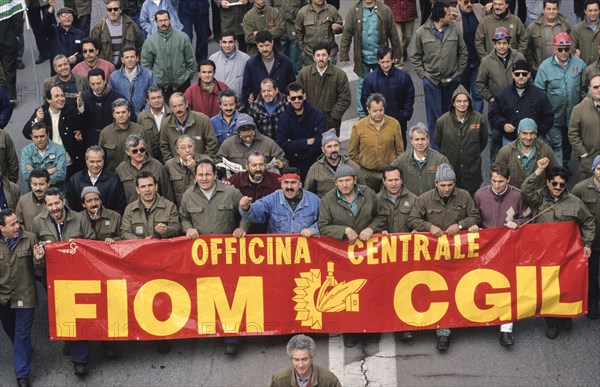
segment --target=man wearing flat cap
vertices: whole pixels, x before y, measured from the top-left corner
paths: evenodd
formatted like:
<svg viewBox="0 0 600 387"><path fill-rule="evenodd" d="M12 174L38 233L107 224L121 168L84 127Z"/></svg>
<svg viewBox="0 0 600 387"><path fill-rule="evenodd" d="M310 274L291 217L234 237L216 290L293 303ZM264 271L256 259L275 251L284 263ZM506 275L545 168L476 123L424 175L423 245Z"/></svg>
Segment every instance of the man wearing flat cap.
<svg viewBox="0 0 600 387"><path fill-rule="evenodd" d="M446 163L439 165L436 173L434 189L423 194L417 198L408 218L408 225L412 230L422 232L430 232L435 238L445 234L451 237L463 230L476 229L480 219L480 214L473 200L467 191L456 187L456 176L450 165ZM441 328L436 330L437 340L436 347L440 352L449 349L450 339L450 329Z"/></svg>
<svg viewBox="0 0 600 387"><path fill-rule="evenodd" d="M44 12L42 26L48 38L49 51L51 62L57 55L62 54L67 58L71 68L83 60L83 54L81 51L81 42L86 36L85 32L73 26L75 13L73 9L66 7L62 7L55 12L55 0L51 0L48 7ZM54 68L51 64L51 76L57 75Z"/></svg>
<svg viewBox="0 0 600 387"><path fill-rule="evenodd" d="M309 169L304 184L304 188L316 194L321 198L328 192L335 188L335 173L338 168L343 165L349 166L355 171L358 184L366 184L360 172L360 166L353 161L346 155L341 155L341 147L339 139L336 133L336 129L332 128L323 134L321 142L321 149L323 153Z"/></svg>
<svg viewBox="0 0 600 387"><path fill-rule="evenodd" d="M544 92L531 83L531 67L525 60L519 60L512 66L512 76L513 82L499 91L490 107L488 119L492 129L500 133L502 137L501 146L517 139L517 128L520 121L524 118L531 118L538 124L538 135L545 135L553 125L554 115L549 99ZM499 147L491 147L490 152L490 161L495 160Z"/></svg>
<svg viewBox="0 0 600 387"><path fill-rule="evenodd" d="M558 163L554 155L552 148L537 137L538 126L535 121L530 118L524 118L519 122L517 130L518 136L516 140L509 143L501 148L496 157L496 163L509 169L510 177L510 184L515 187L520 188L525 178L534 172L538 160L547 157L550 161L550 167L557 167ZM538 188L542 188L541 184Z"/></svg>
<svg viewBox="0 0 600 387"><path fill-rule="evenodd" d="M96 240L101 240L110 245L115 241L120 240L121 215L114 211L104 207L100 191L96 186L85 186L81 193L81 203L85 214L84 218L89 221L96 234Z"/></svg>

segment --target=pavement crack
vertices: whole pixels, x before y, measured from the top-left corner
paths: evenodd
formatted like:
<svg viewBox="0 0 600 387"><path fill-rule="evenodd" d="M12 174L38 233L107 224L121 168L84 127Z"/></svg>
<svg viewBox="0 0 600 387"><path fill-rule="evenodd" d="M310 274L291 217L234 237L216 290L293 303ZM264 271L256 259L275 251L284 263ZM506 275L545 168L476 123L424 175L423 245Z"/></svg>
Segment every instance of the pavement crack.
<svg viewBox="0 0 600 387"><path fill-rule="evenodd" d="M368 387L370 382L367 375L368 368L366 366L366 361L367 357L366 346L362 344L362 353L360 361L360 369L362 373L365 380L365 387Z"/></svg>

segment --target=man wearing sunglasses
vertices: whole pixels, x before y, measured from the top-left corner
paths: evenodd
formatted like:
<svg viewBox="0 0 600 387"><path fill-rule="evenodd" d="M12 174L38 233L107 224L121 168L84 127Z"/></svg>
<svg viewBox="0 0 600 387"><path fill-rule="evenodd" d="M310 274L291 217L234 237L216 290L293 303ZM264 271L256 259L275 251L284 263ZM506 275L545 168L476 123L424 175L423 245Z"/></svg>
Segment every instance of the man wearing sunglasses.
<svg viewBox="0 0 600 387"><path fill-rule="evenodd" d="M546 93L552 105L554 116L553 124L546 136L547 141L554 151L559 165L567 167L571 156L572 148L567 138L567 130L572 110L581 100L581 77L586 65L582 59L571 54L572 39L567 33L562 32L555 35L553 42L553 56L544 60L540 66L535 79L535 85Z"/></svg>
<svg viewBox="0 0 600 387"><path fill-rule="evenodd" d="M101 58L111 62L119 69L122 64L120 57L121 46L132 45L136 48L137 52L141 52L144 41L138 26L128 15L122 15L122 9L120 1L115 0L107 2L106 8L107 12L107 17L99 20L93 28L91 32L90 37L99 41L102 47L100 54Z"/></svg>
<svg viewBox="0 0 600 387"><path fill-rule="evenodd" d="M587 259L591 254L591 247L594 240L596 230L594 217L580 199L574 195L570 194L566 188L569 178L569 171L563 167L547 168L551 162L547 158L538 159L536 171L526 178L522 186L522 191L526 200L534 212L534 223L542 223L576 221L579 226L582 242L584 246L583 257ZM546 337L550 339L558 338L559 327L566 331L570 330L572 326L572 319L565 318L546 317ZM535 188L546 176L546 186L539 190Z"/></svg>
<svg viewBox="0 0 600 387"><path fill-rule="evenodd" d="M512 141L516 140L518 136L517 128L522 119L527 118L533 119L537 124L537 136L545 135L552 126L553 120L553 111L549 100L545 93L530 82L531 76L531 69L529 64L523 60L518 60L512 67L512 84L504 87L496 94L493 102L490 106L488 117L490 124L494 130L502 133L502 145L505 145ZM490 160L495 160L497 151L490 154Z"/></svg>

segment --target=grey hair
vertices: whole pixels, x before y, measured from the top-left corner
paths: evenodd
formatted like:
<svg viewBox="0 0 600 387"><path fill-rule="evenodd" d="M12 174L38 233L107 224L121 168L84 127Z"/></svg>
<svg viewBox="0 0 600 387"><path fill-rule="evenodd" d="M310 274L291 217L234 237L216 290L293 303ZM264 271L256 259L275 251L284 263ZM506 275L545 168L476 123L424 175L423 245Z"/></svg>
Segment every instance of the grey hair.
<svg viewBox="0 0 600 387"><path fill-rule="evenodd" d="M425 124L421 122L419 122L408 129L407 134L407 138L411 140L412 140L412 136L414 132L423 133L429 138L429 131Z"/></svg>
<svg viewBox="0 0 600 387"><path fill-rule="evenodd" d="M191 140L193 146L194 145L195 147L195 140L191 137L187 135L183 134L178 137L177 138L174 143L175 147L178 147L179 143L184 140L187 139Z"/></svg>
<svg viewBox="0 0 600 387"><path fill-rule="evenodd" d="M262 151L258 150L253 150L248 154L247 159L248 159L251 157L258 157L262 156L265 160L266 162L266 157L264 153Z"/></svg>
<svg viewBox="0 0 600 387"><path fill-rule="evenodd" d="M292 337L288 342L286 347L287 353L291 359L293 350L305 350L305 349L309 351L309 354L313 359L316 355L316 345L314 340L310 337L303 334L299 334Z"/></svg>
<svg viewBox="0 0 600 387"><path fill-rule="evenodd" d="M139 143L144 141L144 140L143 136L136 134L132 134L127 137L124 143L125 149L126 152L130 147L134 147L139 145Z"/></svg>
<svg viewBox="0 0 600 387"><path fill-rule="evenodd" d="M53 65L60 60L65 59L69 60L68 59L65 55L61 54L59 54L55 56L53 60Z"/></svg>
<svg viewBox="0 0 600 387"><path fill-rule="evenodd" d="M366 102L366 106L368 110L369 109L371 105L372 102L377 102L375 103L383 102L383 105L385 108L386 104L386 100L384 96L380 93L373 93L367 98Z"/></svg>
<svg viewBox="0 0 600 387"><path fill-rule="evenodd" d="M101 154L104 159L105 153L105 151L100 147L96 145L93 145L88 148L85 153L85 159L87 160L90 152L97 152L101 153Z"/></svg>
<svg viewBox="0 0 600 387"><path fill-rule="evenodd" d="M119 98L114 101L113 101L111 105L113 113L116 108L124 106L126 107L128 112L130 111L130 109L129 102L124 98Z"/></svg>

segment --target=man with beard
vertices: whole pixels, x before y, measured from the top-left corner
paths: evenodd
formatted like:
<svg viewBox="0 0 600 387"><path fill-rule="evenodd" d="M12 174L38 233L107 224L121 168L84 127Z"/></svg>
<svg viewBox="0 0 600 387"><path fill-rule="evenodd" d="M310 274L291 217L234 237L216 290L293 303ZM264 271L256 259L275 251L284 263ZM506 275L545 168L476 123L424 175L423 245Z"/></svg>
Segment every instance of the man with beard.
<svg viewBox="0 0 600 387"><path fill-rule="evenodd" d="M360 172L360 166L353 161L346 155L340 155L341 147L339 139L334 128L330 130L324 133L321 142L321 149L323 153L309 169L304 185L305 189L316 194L320 199L328 192L335 188L335 173L338 167L344 165L348 165L355 171L357 178L357 183L362 185L366 184Z"/></svg>
<svg viewBox="0 0 600 387"><path fill-rule="evenodd" d="M140 135L134 134L128 136L124 146L126 155L126 159L120 163L116 169L116 173L122 183L126 201L127 204L131 203L138 199L138 194L136 190L136 177L139 172L147 172L151 173L156 183L159 194L171 202L175 202L175 197L172 189L167 171L164 165L149 156L145 139Z"/></svg>
<svg viewBox="0 0 600 387"><path fill-rule="evenodd" d="M210 122L213 129L217 137L218 145L221 146L224 141L228 138L236 135L236 125L239 114L237 110L236 96L234 91L227 89L219 92L218 101L220 109L219 113L211 117Z"/></svg>
<svg viewBox="0 0 600 387"><path fill-rule="evenodd" d="M61 54L56 56L53 60L53 68L55 71L55 75L45 80L43 84L43 92L42 99L46 99L45 98L51 88L57 86L61 88L65 95L65 100L66 106L74 109L77 105L79 94L89 89L88 80L86 80L85 76L73 73L69 64L67 57Z"/></svg>
<svg viewBox="0 0 600 387"><path fill-rule="evenodd" d="M215 162L220 163L225 159L233 163L239 164L241 166L245 165L249 155L253 151L259 151L265 156L265 161L268 165L267 169L271 168L280 169L287 167L288 165L284 152L272 139L256 131L256 125L249 115L243 113L238 116L236 124L237 135L224 141L217 154Z"/></svg>
<svg viewBox="0 0 600 387"><path fill-rule="evenodd" d="M116 212L104 207L100 192L96 186L88 186L82 189L80 197L81 206L83 210L82 214L85 219L89 221L96 234L96 240L100 240L109 245L120 239L121 215ZM113 346L105 347L105 356L108 348L113 349ZM110 354L105 357L114 357L114 353Z"/></svg>
<svg viewBox="0 0 600 387"><path fill-rule="evenodd" d="M196 145L196 156L200 157L201 153L213 158L216 154L218 149L218 142L214 131L210 124L210 118L202 113L190 110L186 96L178 91L169 98L169 103L172 114L161 122L160 137L160 149L165 162L174 157L177 153L174 145L176 140L182 133L194 138Z"/></svg>
<svg viewBox="0 0 600 387"><path fill-rule="evenodd" d="M37 237L40 242L50 242L67 241L74 238L95 240L95 232L91 226L82 215L70 210L65 204L64 194L57 187L51 187L45 193L44 200L46 211L35 217L33 223L32 231ZM86 376L88 372L89 352L90 347L88 341L73 341L66 342L63 348L63 353L66 357L70 354L74 369L75 376L82 377Z"/></svg>
<svg viewBox="0 0 600 387"><path fill-rule="evenodd" d="M521 20L510 12L509 7L509 0L493 0L492 12L484 17L477 29L475 37L475 48L480 59L482 59L490 53L493 49L493 43L492 39L497 27L503 27L507 29L511 37L511 48L516 49L524 55L527 49L527 32Z"/></svg>
<svg viewBox="0 0 600 387"><path fill-rule="evenodd" d="M51 140L57 144L64 146L67 153L67 178L68 178L83 168L83 150L81 146L83 139L82 131L83 123L81 115L75 110L66 105L66 100L65 95L61 87L54 86L47 90L45 98L47 105L37 108L33 115L25 125L22 132L25 138L31 139L32 126L37 122L45 123L48 130L48 135Z"/></svg>
<svg viewBox="0 0 600 387"><path fill-rule="evenodd" d="M253 223L268 223L267 233L282 234L298 233L305 238L320 234L317 225L320 200L316 195L302 188L299 174L297 168L290 167L283 170L279 180L281 190L275 190L270 194L258 199L248 196L242 197L239 204L240 214L246 219Z"/></svg>
<svg viewBox="0 0 600 387"><path fill-rule="evenodd" d="M288 104L285 95L279 91L277 84L272 78L264 78L260 84L260 93L258 97L250 103L248 113L253 119L256 124L258 131L274 140L278 121L280 116L285 110Z"/></svg>
<svg viewBox="0 0 600 387"><path fill-rule="evenodd" d="M579 227L581 238L580 242L583 246L583 259L590 259L596 230L596 223L593 216L581 199L574 195L569 193L566 187L570 173L563 167L548 168L550 162L547 157L537 161L537 167L533 173L526 178L522 186L523 195L534 212L534 223L544 223L576 221ZM558 337L560 328L568 332L572 327L572 318L566 318L546 317L546 337L552 340ZM538 189L546 180L544 188Z"/></svg>
<svg viewBox="0 0 600 387"><path fill-rule="evenodd" d="M290 164L299 169L302 180L306 177L309 168L317 159L320 154L320 144L322 139L322 135L325 131L325 122L324 115L307 101L303 86L297 82L293 82L287 86L289 105L280 117L277 125L276 136L276 142L283 149Z"/></svg>
<svg viewBox="0 0 600 387"><path fill-rule="evenodd" d="M141 171L135 176L136 191L139 198L127 206L123 215L120 233L123 240L147 239L154 238L162 239L175 237L181 234L180 220L177 208L172 202L164 198L158 194L158 183L150 171Z"/></svg>
<svg viewBox="0 0 600 387"><path fill-rule="evenodd" d="M110 89L107 85L105 73L100 69L92 69L88 74L88 81L90 85L90 90L87 90L81 94L81 98L77 98L77 108L80 113L84 114L83 121L87 123L87 127L83 133L85 148L94 145L98 145L99 138L101 130L113 122L112 107L112 103L118 99L126 99L122 94Z"/></svg>
<svg viewBox="0 0 600 387"><path fill-rule="evenodd" d="M236 48L237 36L233 30L227 29L222 32L219 40L220 50L211 55L209 59L215 63L216 67L214 78L228 85L236 92L237 96L241 98L242 94L242 87L245 64L251 57L243 51L246 49L241 47L241 42L244 41L245 47L245 41L242 34L242 40L240 40L240 48ZM228 8L233 10L242 8L244 6L236 6ZM221 7L228 1L224 0L221 3ZM222 9L222 16L224 14Z"/></svg>
<svg viewBox="0 0 600 387"><path fill-rule="evenodd" d="M545 135L553 125L554 115L550 101L544 92L530 82L531 76L531 69L529 64L523 60L518 60L512 67L512 74L513 82L498 91L493 102L490 106L488 117L491 127L502 135L502 144L505 145L517 139L517 128L521 120L525 118L532 118L537 124L537 129L538 135ZM496 153L490 153L490 158L495 159Z"/></svg>
<svg viewBox="0 0 600 387"><path fill-rule="evenodd" d="M246 171L238 172L226 180L239 190L244 196L249 198L254 202L278 190L282 186L278 180L280 174L266 171L266 162L264 154L259 151L253 151L248 154L248 159L245 166ZM264 220L263 222L251 222L253 223L248 231L249 234L267 233L267 224ZM286 167L284 170L290 169Z"/></svg>
<svg viewBox="0 0 600 387"><path fill-rule="evenodd" d="M436 124L434 139L442 154L446 155L456 175L456 185L468 191L472 195L480 186L483 180L481 173L482 167L481 153L487 144L488 133L487 128L487 121L483 115L473 110L471 97L466 89L461 84L454 93L449 111L440 117Z"/></svg>
<svg viewBox="0 0 600 387"><path fill-rule="evenodd" d="M326 128L335 128L337 134L340 131L342 118L344 114L350 106L351 102L351 96L348 78L345 72L331 63L330 62L330 48L326 43L322 42L314 45L313 57L314 63L302 69L298 75L297 80L305 89L308 100L320 111L324 114Z"/></svg>
<svg viewBox="0 0 600 387"><path fill-rule="evenodd" d="M47 171L48 170L38 168L31 171L28 182L31 192L21 196L18 200L15 211L22 227L26 230L31 231L33 224L33 219L39 214L45 211L44 200L44 195L50 186L50 176Z"/></svg>
<svg viewBox="0 0 600 387"><path fill-rule="evenodd" d="M426 192L435 188L435 175L439 166L444 163L449 164L448 159L444 155L433 149L429 146L430 140L429 135L429 131L425 125L419 122L408 130L407 136L410 141L412 151L408 150L399 155L392 165L397 166L402 173L404 186L411 192L418 196Z"/></svg>
<svg viewBox="0 0 600 387"><path fill-rule="evenodd" d="M188 87L184 94L192 111L200 112L210 117L216 115L219 111L218 96L221 90L226 90L230 88L225 83L215 80L214 76L216 69L215 63L208 59L201 59L198 64L198 82Z"/></svg>
<svg viewBox="0 0 600 387"><path fill-rule="evenodd" d="M143 127L131 121L130 105L126 99L117 99L112 104L114 121L111 125L107 125L101 132L99 137L98 146L104 149L106 156L106 166L108 170L114 170L120 163L126 159L124 144L126 138L131 134L145 135L145 131ZM146 138L145 143L150 143Z"/></svg>
<svg viewBox="0 0 600 387"><path fill-rule="evenodd" d="M526 177L533 173L537 165L537 161L543 158L548 158L551 168L559 166L551 148L545 143L541 139L537 138L537 124L531 118L525 118L520 121L517 129L518 137L515 141L509 143L500 149L497 155L495 162L499 165L509 169L510 177L510 184L518 188L520 188ZM538 188L542 188L541 184Z"/></svg>
<svg viewBox="0 0 600 387"><path fill-rule="evenodd" d="M113 172L114 170L105 169L105 152L100 146L91 146L86 150L85 157L86 168L82 171L78 172L69 179L66 190L66 198L71 209L78 212L84 209L81 203L81 193L85 187L91 186L95 187L99 190L101 197L107 198L102 202L105 207L122 215L126 205L123 187L117 175Z"/></svg>
<svg viewBox="0 0 600 387"><path fill-rule="evenodd" d="M470 229L480 223L480 214L467 190L456 188L456 175L449 164L441 164L437 170L435 180L435 188L421 195L417 198L408 218L408 225L411 230L422 232L428 232L435 237L439 237L445 234L449 237L453 237L462 230ZM449 349L451 329L443 328L436 329L437 342L435 347L440 351L445 351Z"/></svg>

